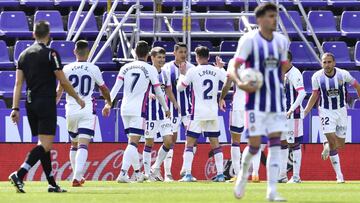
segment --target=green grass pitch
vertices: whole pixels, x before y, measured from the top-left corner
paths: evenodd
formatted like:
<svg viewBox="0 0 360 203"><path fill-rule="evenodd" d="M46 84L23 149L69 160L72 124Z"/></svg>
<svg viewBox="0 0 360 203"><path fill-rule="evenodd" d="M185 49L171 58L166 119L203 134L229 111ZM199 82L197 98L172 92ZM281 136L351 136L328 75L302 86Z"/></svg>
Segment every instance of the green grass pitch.
<svg viewBox="0 0 360 203"><path fill-rule="evenodd" d="M232 192L233 184L229 183L216 183L208 182L186 183L172 182L174 183L142 183L120 184L115 182L103 181L87 181L83 187L77 188L70 187L70 182L63 181L59 184L70 192L62 194L51 194L47 193L47 184L44 182L26 182L25 189L27 194L17 194L9 182L0 182L0 203L41 203L45 202L58 203L73 203L77 202L84 203L92 203L97 202L110 203L119 202L123 203L128 202L165 203L196 202L213 203L242 202L266 202L265 198L266 182L258 183L248 183L245 198L241 200L235 200ZM283 184L279 185L279 190L283 197L287 198L289 202L302 202L306 203L315 202L313 203L325 202L329 203L336 202L360 202L360 182L348 182L344 184L338 184L334 181L332 182L304 182L300 184Z"/></svg>

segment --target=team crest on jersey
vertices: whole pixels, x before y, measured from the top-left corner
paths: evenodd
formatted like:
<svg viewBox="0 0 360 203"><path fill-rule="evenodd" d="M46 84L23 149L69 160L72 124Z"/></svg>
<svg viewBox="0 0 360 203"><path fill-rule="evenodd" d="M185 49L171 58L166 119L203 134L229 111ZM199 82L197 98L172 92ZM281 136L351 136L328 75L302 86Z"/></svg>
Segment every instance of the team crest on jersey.
<svg viewBox="0 0 360 203"><path fill-rule="evenodd" d="M327 96L333 98L333 97L337 97L339 94L339 90L334 88L327 90Z"/></svg>
<svg viewBox="0 0 360 203"><path fill-rule="evenodd" d="M279 65L279 60L272 55L269 55L264 61L264 66L267 68L277 68Z"/></svg>

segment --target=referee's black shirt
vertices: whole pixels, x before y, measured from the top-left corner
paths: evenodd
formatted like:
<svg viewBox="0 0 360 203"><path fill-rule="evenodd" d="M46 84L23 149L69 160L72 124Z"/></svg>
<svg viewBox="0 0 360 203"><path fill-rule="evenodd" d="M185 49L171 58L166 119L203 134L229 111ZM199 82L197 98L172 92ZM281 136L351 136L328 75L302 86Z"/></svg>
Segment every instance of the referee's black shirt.
<svg viewBox="0 0 360 203"><path fill-rule="evenodd" d="M61 60L59 54L54 50L48 47L42 43L35 43L22 52L18 60L18 64L17 68L23 71L25 78L27 86L26 90L31 90L31 95L37 97L56 97L56 77L54 71L58 70L62 70Z"/></svg>

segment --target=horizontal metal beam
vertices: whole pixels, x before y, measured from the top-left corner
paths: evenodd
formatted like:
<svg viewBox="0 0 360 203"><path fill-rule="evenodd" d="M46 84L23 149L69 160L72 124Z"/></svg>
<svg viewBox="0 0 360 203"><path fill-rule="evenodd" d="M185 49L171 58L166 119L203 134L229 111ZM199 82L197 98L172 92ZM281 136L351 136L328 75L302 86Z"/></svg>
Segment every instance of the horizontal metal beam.
<svg viewBox="0 0 360 203"><path fill-rule="evenodd" d="M194 19L212 18L216 19L227 18L232 18L236 19L241 17L242 16L254 16L254 13L191 13L191 18ZM157 17L161 17L174 18L181 19L185 16L181 13L159 13L155 14L151 13L140 13L140 18L152 19L153 18ZM117 18L118 17L122 17L126 14L115 14ZM136 18L136 14L132 14L128 17L131 18Z"/></svg>
<svg viewBox="0 0 360 203"><path fill-rule="evenodd" d="M241 32L191 32L191 36L194 37L209 37L213 38L213 37L238 38L240 37L245 33ZM153 33L155 32L140 32L140 37L152 37L156 36L161 37L182 37L183 35L183 33L179 32L169 33L159 32ZM133 34L131 33L126 33L127 36L131 36Z"/></svg>

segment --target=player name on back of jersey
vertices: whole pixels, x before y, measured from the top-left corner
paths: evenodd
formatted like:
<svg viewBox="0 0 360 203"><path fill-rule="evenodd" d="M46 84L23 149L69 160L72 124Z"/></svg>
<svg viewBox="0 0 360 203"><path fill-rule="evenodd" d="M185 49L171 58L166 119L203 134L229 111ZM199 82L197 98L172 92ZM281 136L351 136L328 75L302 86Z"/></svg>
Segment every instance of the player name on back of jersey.
<svg viewBox="0 0 360 203"><path fill-rule="evenodd" d="M73 71L81 69L87 71L88 71L88 66L83 64L84 65L74 65L71 69L71 71Z"/></svg>
<svg viewBox="0 0 360 203"><path fill-rule="evenodd" d="M149 72L146 68L146 67L139 64L131 64L131 65L125 68L123 72L123 75L126 75L127 72L133 69L141 69L139 70L143 71L144 74L146 78L149 78Z"/></svg>
<svg viewBox="0 0 360 203"><path fill-rule="evenodd" d="M201 77L205 75L211 75L215 77L216 76L216 72L211 70L204 70L201 72L197 74Z"/></svg>

